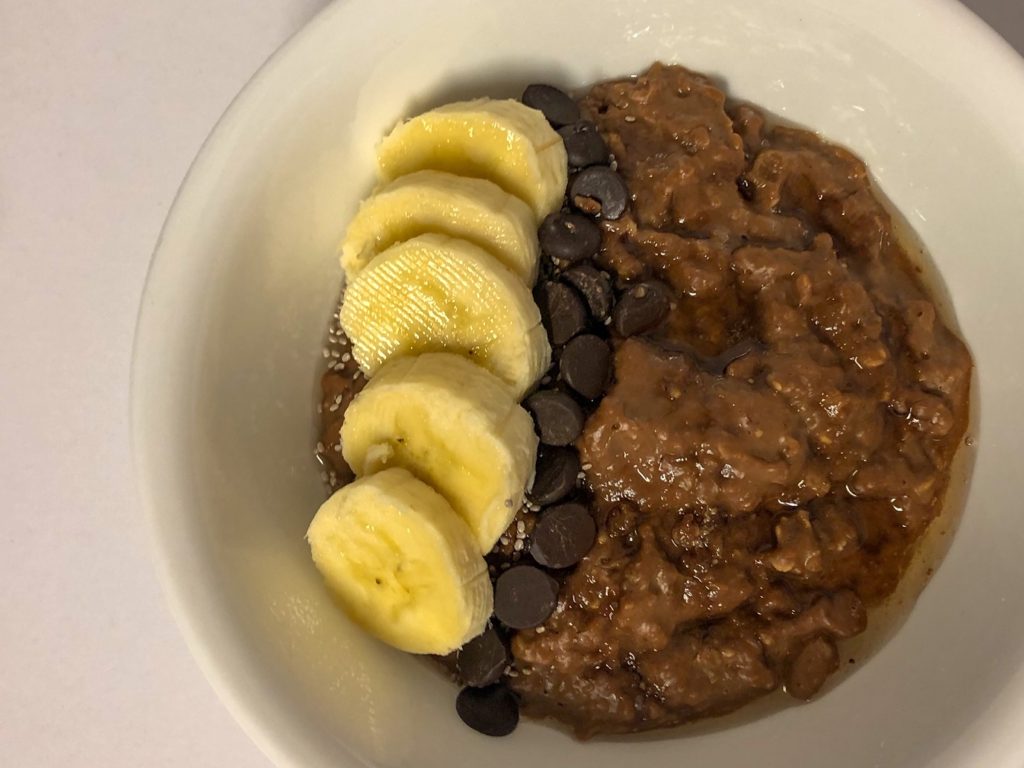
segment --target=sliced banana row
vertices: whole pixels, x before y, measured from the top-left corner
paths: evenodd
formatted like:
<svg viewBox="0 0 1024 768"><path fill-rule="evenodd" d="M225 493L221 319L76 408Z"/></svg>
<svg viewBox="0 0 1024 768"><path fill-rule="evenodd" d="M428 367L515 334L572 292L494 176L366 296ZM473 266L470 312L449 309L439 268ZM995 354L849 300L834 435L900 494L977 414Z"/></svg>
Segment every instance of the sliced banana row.
<svg viewBox="0 0 1024 768"><path fill-rule="evenodd" d="M339 249L348 284L341 325L353 344L353 355L370 377L386 362L396 356L443 350L464 354L508 382L519 398L536 382L550 364L550 350L529 290L536 278L539 258L536 234L537 221L560 206L568 176L564 143L540 112L515 101L479 100L449 104L400 123L378 146L378 167L383 186L361 205Z"/></svg>
<svg viewBox="0 0 1024 768"><path fill-rule="evenodd" d="M341 432L343 456L360 479L336 492L318 511L307 533L314 561L340 605L355 622L385 642L408 652L447 654L482 632L491 613L493 597L484 557L514 517L533 478L538 443L531 418L518 402L549 367L551 350L530 290L538 269L537 222L561 204L568 169L562 140L540 113L517 102L480 100L447 105L399 124L379 147L378 164L382 186L362 205L347 231L340 253L348 284L340 318L355 358L371 381L349 406Z"/></svg>
<svg viewBox="0 0 1024 768"><path fill-rule="evenodd" d="M355 622L385 642L409 652L447 654L482 632L492 611L492 594L483 554L490 550L520 507L525 489L532 481L538 441L529 414L515 401L508 386L484 369L453 353L435 353L398 359L385 365L348 407L342 429L343 455L360 479L334 493L317 513L307 533L315 563L341 606Z"/></svg>

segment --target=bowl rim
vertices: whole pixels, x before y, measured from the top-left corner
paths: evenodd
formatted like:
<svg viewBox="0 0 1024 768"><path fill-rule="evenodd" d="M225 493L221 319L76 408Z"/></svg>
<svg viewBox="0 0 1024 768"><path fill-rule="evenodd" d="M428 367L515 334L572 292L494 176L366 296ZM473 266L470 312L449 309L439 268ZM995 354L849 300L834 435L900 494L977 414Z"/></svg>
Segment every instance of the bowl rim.
<svg viewBox="0 0 1024 768"><path fill-rule="evenodd" d="M154 277L168 244L189 227L181 212L212 182L213 160L221 139L246 120L247 112L258 102L260 90L291 57L337 17L349 17L356 25L361 14L381 6L372 0L332 0L285 40L245 82L205 137L177 189L150 256L134 328L129 379L130 446L135 484L147 523L148 544L161 589L176 624L190 652L214 692L248 737L273 764L285 768L305 768L272 725L268 716L252 704L252 697L245 694L243 683L220 663L220 652L214 650L209 629L197 620L176 570L169 540L172 519L161 513L162 506L152 493L153 479L159 471L144 445L148 439L140 427L145 407L138 373L147 360L147 340L160 332L153 314ZM951 34L956 33L962 46L985 50L988 57L982 68L996 70L1013 84L1013 89L1024 95L1024 56L960 0L903 0L921 15L929 15ZM371 767L342 743L337 742L347 755L346 764ZM391 6L417 0L391 0Z"/></svg>

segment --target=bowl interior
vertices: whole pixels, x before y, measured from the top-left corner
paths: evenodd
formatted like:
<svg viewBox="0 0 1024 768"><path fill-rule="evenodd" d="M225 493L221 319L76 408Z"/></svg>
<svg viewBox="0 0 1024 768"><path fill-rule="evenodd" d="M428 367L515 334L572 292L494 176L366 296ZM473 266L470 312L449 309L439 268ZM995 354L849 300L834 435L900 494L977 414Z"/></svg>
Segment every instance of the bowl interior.
<svg viewBox="0 0 1024 768"><path fill-rule="evenodd" d="M902 766L1021 765L1024 757L1015 726L1024 714L1024 525L1015 484L1024 361L1009 352L1023 323L1024 241L1024 70L1008 49L955 3L818 0L592 2L352 0L331 6L258 75L220 123L190 174L168 222L151 271L137 340L133 408L140 477L166 585L194 652L237 716L273 759L284 765L452 766L471 763L616 766L629 759L652 767L678 764L758 765ZM963 521L947 559L899 633L853 675L811 705L787 708L733 728L683 728L666 737L579 743L547 726L527 722L508 740L491 741L463 727L453 712L454 688L423 661L391 651L354 630L330 603L309 558L303 532L325 493L312 458L320 348L341 280L334 249L357 203L372 185L372 148L397 118L455 97L516 95L526 82L541 80L573 86L640 70L659 58L723 77L732 92L857 150L932 253L977 361L982 409L973 422L978 462Z"/></svg>

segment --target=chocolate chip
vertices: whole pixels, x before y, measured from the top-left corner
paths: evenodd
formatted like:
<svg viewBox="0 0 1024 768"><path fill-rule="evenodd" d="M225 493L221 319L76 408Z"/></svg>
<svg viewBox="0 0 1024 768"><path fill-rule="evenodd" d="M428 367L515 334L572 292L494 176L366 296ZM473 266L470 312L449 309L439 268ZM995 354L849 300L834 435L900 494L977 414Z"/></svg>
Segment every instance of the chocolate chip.
<svg viewBox="0 0 1024 768"><path fill-rule="evenodd" d="M562 276L565 281L576 289L583 297L589 309L591 315L598 320L604 320L609 314L611 310L614 296L610 277L589 263L583 263L575 266L565 271Z"/></svg>
<svg viewBox="0 0 1024 768"><path fill-rule="evenodd" d="M657 281L646 281L631 287L617 303L612 313L612 326L621 337L630 337L647 331L655 327L667 316L670 309L671 293L667 286Z"/></svg>
<svg viewBox="0 0 1024 768"><path fill-rule="evenodd" d="M542 320L553 345L561 346L585 329L587 321L587 313L583 300L573 288L560 282L548 281L538 285L534 292L535 299L539 307Z"/></svg>
<svg viewBox="0 0 1024 768"><path fill-rule="evenodd" d="M465 724L482 734L495 737L506 736L514 731L519 722L519 707L515 696L509 688L502 684L498 684L482 688L468 687L459 692L456 701L456 711Z"/></svg>
<svg viewBox="0 0 1024 768"><path fill-rule="evenodd" d="M575 262L594 256L601 245L601 230L592 220L575 214L556 212L547 216L539 226L538 237L542 252L552 258L566 262Z"/></svg>
<svg viewBox="0 0 1024 768"><path fill-rule="evenodd" d="M542 448L538 458L534 482L529 493L530 501L538 505L545 506L561 500L575 489L581 468L578 455L575 450L563 447Z"/></svg>
<svg viewBox="0 0 1024 768"><path fill-rule="evenodd" d="M565 446L570 444L581 434L584 423L584 415L581 408L571 396L557 390L541 390L532 395L523 403L533 416L541 442L553 446Z"/></svg>
<svg viewBox="0 0 1024 768"><path fill-rule="evenodd" d="M494 607L496 617L507 626L514 629L525 629L539 626L550 616L556 604L559 585L555 579L537 567L521 564L506 571L498 578L495 588Z"/></svg>
<svg viewBox="0 0 1024 768"><path fill-rule="evenodd" d="M606 143L595 124L589 121L581 121L574 124L560 128L558 132L562 136L570 168L579 169L594 165L605 164L609 161L610 153Z"/></svg>
<svg viewBox="0 0 1024 768"><path fill-rule="evenodd" d="M613 220L619 218L625 211L629 198L628 188L620 175L606 166L592 166L578 173L570 184L569 199L576 208L591 215L600 215L604 218Z"/></svg>
<svg viewBox="0 0 1024 768"><path fill-rule="evenodd" d="M474 687L483 687L498 681L511 660L510 654L504 640L494 627L490 627L485 632L466 643L458 652L456 661L458 678L466 685Z"/></svg>
<svg viewBox="0 0 1024 768"><path fill-rule="evenodd" d="M561 90L550 85L542 84L530 84L525 90L521 99L526 106L536 109L542 112L547 120L556 128L574 123L580 119L580 113L577 104L570 96Z"/></svg>
<svg viewBox="0 0 1024 768"><path fill-rule="evenodd" d="M593 518L586 507L577 503L569 503L549 508L543 513L532 533L531 540L530 553L537 562L544 566L557 569L571 567L580 561L589 551L593 544L596 536L596 526Z"/></svg>
<svg viewBox="0 0 1024 768"><path fill-rule="evenodd" d="M606 342L594 335L587 334L577 337L567 344L562 353L559 363L560 375L571 388L587 399L597 399L603 394L608 383L611 366L611 350Z"/></svg>

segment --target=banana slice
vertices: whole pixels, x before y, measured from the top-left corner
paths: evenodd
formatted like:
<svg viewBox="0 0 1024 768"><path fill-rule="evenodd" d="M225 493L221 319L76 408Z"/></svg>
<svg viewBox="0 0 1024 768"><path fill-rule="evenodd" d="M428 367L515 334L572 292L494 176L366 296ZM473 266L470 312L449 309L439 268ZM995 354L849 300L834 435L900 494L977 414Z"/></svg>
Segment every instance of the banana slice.
<svg viewBox="0 0 1024 768"><path fill-rule="evenodd" d="M542 113L513 100L478 99L473 101L451 103L401 123L383 140L378 149L378 167L382 179L389 180L421 169L434 169L459 175L488 179L529 204L535 212L537 221L560 207L567 182L567 157L561 137L547 122Z"/></svg>
<svg viewBox="0 0 1024 768"><path fill-rule="evenodd" d="M438 351L462 353L510 385L517 400L543 375L550 363L550 347L531 293L521 280L486 251L464 240L428 233L394 246L379 254L359 273L347 289L341 312L341 325L352 342L353 356L370 377L385 363L394 358Z"/></svg>
<svg viewBox="0 0 1024 768"><path fill-rule="evenodd" d="M527 485L532 481L538 442L530 415L515 401L508 386L492 374L460 356L446 353L433 353L394 361L384 366L348 407L341 433L344 459L358 476L368 475L390 466L401 466L442 494L474 532L481 552L488 553L520 508Z"/></svg>
<svg viewBox="0 0 1024 768"><path fill-rule="evenodd" d="M484 560L469 529L439 494L403 469L395 468L355 481L339 490L320 507L307 532L314 562L338 602L353 621L384 642L409 653L447 654L482 632L492 611L493 593Z"/></svg>
<svg viewBox="0 0 1024 768"><path fill-rule="evenodd" d="M528 205L489 181L427 170L403 176L380 189L362 203L356 216L350 224L341 248L341 262L349 282L376 255L388 247L423 233L434 232L464 239L484 248L531 286L535 282L538 266L538 246L534 213Z"/></svg>

